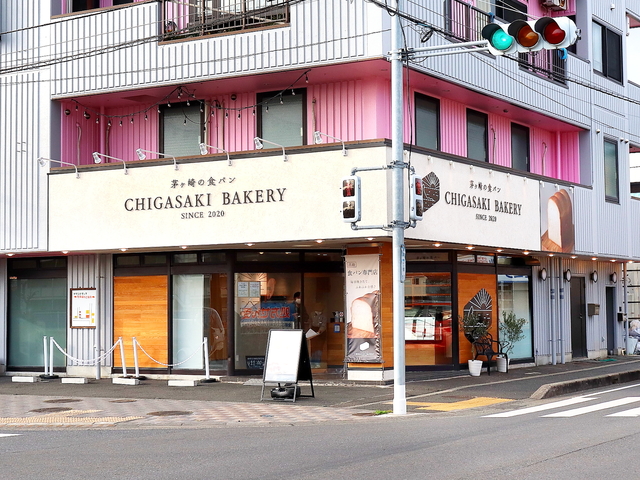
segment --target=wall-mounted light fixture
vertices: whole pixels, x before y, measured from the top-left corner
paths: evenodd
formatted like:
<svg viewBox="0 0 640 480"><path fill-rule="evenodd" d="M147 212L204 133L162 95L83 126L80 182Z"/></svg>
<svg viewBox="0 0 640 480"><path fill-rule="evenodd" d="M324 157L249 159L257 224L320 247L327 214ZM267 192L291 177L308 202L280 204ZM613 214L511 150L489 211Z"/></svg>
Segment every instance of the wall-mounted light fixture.
<svg viewBox="0 0 640 480"><path fill-rule="evenodd" d="M610 279L611 283L617 283L617 274L618 273L614 272L610 275Z"/></svg>
<svg viewBox="0 0 640 480"><path fill-rule="evenodd" d="M287 159L286 155L284 146L255 136L254 140L254 144L255 142L256 149L263 149L264 147L263 142L265 142L278 147L282 148L283 155L283 159L286 163Z"/></svg>
<svg viewBox="0 0 640 480"><path fill-rule="evenodd" d="M598 279L598 275L597 271L593 271L590 276L591 280L593 283L597 283Z"/></svg>
<svg viewBox="0 0 640 480"><path fill-rule="evenodd" d="M317 144L321 144L322 140L321 136L324 136L332 139L342 143L342 155L347 157L347 153L344 141L340 139L327 134L323 133L319 131L315 131L314 134L314 143Z"/></svg>
<svg viewBox="0 0 640 480"><path fill-rule="evenodd" d="M200 143L199 146L201 155L208 155L209 153L209 148L212 148L218 151L225 153L227 157L229 167L230 166L232 165L229 155L228 151L221 148L205 144L206 143Z"/></svg>
<svg viewBox="0 0 640 480"><path fill-rule="evenodd" d="M99 164L97 163L102 163L102 159L99 157L102 157L120 161L123 163L124 167L124 174L127 175L128 173L127 167L125 161L119 158L110 156L108 155L97 152L93 152L92 157L93 155L94 163Z"/></svg>
<svg viewBox="0 0 640 480"><path fill-rule="evenodd" d="M570 282L572 277L572 274L570 269L567 269L564 273L564 277L565 281Z"/></svg>
<svg viewBox="0 0 640 480"><path fill-rule="evenodd" d="M539 272L539 277L542 281L546 281L547 277L547 272L546 268L542 268Z"/></svg>
<svg viewBox="0 0 640 480"><path fill-rule="evenodd" d="M163 154L165 153L151 151L139 148L135 151L140 161L141 160L145 160L146 156L144 152L153 154L165 157L170 157L173 159L174 165L174 169L178 171L178 165L175 157L171 155Z"/></svg>
<svg viewBox="0 0 640 480"><path fill-rule="evenodd" d="M66 165L73 166L75 170L77 180L78 178L79 180L80 176L77 167L75 164L70 163L58 160L55 160L43 157L40 157L37 159L40 166L42 167L44 166L46 162L55 162Z"/></svg>

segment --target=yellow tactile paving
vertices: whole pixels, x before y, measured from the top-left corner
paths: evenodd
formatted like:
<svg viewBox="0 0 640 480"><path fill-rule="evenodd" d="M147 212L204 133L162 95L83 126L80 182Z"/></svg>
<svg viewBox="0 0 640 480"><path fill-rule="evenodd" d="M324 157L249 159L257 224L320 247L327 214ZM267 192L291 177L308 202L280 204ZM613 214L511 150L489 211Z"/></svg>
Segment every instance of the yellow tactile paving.
<svg viewBox="0 0 640 480"><path fill-rule="evenodd" d="M452 411L481 407L512 401L511 399L496 398L488 397L478 397L467 400L464 400L456 402L450 402L446 403L440 402L418 402L408 401L405 403L409 406L416 406L418 410Z"/></svg>
<svg viewBox="0 0 640 480"><path fill-rule="evenodd" d="M99 412L102 410L71 410L64 412L57 412L44 415L21 417L0 417L0 425L25 424L58 424L81 423L116 423L139 419L144 417L137 416L123 417L116 417L112 416L104 417L85 417L80 415Z"/></svg>

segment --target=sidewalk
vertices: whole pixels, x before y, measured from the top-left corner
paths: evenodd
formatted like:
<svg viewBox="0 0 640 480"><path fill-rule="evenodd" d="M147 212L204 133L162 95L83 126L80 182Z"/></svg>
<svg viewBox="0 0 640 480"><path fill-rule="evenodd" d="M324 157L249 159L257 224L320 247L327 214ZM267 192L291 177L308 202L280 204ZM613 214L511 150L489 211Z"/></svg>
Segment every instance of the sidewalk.
<svg viewBox="0 0 640 480"><path fill-rule="evenodd" d="M346 421L362 421L378 410L387 411L392 409L393 385L364 385L346 381L339 376L319 375L314 377L315 398L301 397L295 403L272 400L269 395L270 387L265 388L265 399L261 402L262 377L223 377L221 382L201 384L196 387L169 387L166 380L144 380L138 386L114 385L110 379L90 380L88 384L64 384L58 379L29 383L16 383L8 376L0 377L0 429L22 426L66 427L71 426L90 427L113 426L167 427L178 426L200 427L289 424ZM612 357L603 361L581 360L561 365L511 367L508 373L484 372L480 377L471 377L466 371L446 372L406 372L407 411L411 413L456 410L455 404L445 409L442 405L457 402L467 408L474 407L473 399L492 398L515 400L548 398L606 385L640 380L640 356ZM300 382L303 396L312 392L308 382Z"/></svg>

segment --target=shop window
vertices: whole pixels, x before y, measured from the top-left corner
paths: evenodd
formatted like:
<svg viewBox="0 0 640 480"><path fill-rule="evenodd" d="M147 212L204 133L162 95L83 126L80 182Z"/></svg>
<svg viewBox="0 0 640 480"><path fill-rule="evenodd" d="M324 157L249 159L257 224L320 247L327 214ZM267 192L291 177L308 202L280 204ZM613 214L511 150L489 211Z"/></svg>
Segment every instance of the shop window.
<svg viewBox="0 0 640 480"><path fill-rule="evenodd" d="M281 252L259 251L241 251L237 253L237 262L297 262L299 259L299 254L296 252Z"/></svg>
<svg viewBox="0 0 640 480"><path fill-rule="evenodd" d="M235 300L235 368L239 370L262 370L268 337L270 329L287 329L300 328L301 319L297 317L296 303L293 297L297 292L301 292L301 275L297 273L237 273L234 278Z"/></svg>
<svg viewBox="0 0 640 480"><path fill-rule="evenodd" d="M527 6L519 1L513 0L476 0L476 7L480 10L493 13L498 18L507 23L520 19L525 20L529 20L526 16Z"/></svg>
<svg viewBox="0 0 640 480"><path fill-rule="evenodd" d="M420 94L415 94L415 125L416 145L435 150L440 150L440 139L439 114L440 109L439 100L431 97Z"/></svg>
<svg viewBox="0 0 640 480"><path fill-rule="evenodd" d="M207 253L201 253L201 259L202 263L209 264L226 264L226 254L223 252L209 252Z"/></svg>
<svg viewBox="0 0 640 480"><path fill-rule="evenodd" d="M483 113L468 109L467 110L467 158L488 162L488 116Z"/></svg>
<svg viewBox="0 0 640 480"><path fill-rule="evenodd" d="M305 144L306 118L306 92L303 88L281 92L270 92L259 94L257 100L260 107L258 111L258 137L282 146L297 146ZM275 148L270 144L265 142L265 148Z"/></svg>
<svg viewBox="0 0 640 480"><path fill-rule="evenodd" d="M604 165L605 199L610 202L619 202L619 188L618 155L618 151L617 142L605 139L604 144Z"/></svg>
<svg viewBox="0 0 640 480"><path fill-rule="evenodd" d="M592 30L593 66L594 70L599 73L618 82L622 82L622 39L621 35L594 21Z"/></svg>
<svg viewBox="0 0 640 480"><path fill-rule="evenodd" d="M528 172L530 171L530 133L529 128L518 124L512 123L511 126L511 148L512 168Z"/></svg>
<svg viewBox="0 0 640 480"><path fill-rule="evenodd" d="M445 251L446 252L436 251L430 251L426 252L406 252L406 258L407 262L449 262L449 253Z"/></svg>
<svg viewBox="0 0 640 480"><path fill-rule="evenodd" d="M177 254L173 255L173 263L176 264L185 264L198 263L198 254L196 253L185 253L183 254Z"/></svg>
<svg viewBox="0 0 640 480"><path fill-rule="evenodd" d="M171 363L176 364L176 369L204 369L203 348L203 339L207 337L209 368L216 370L225 370L227 366L227 274L187 274L187 275L172 275L173 288L172 309L172 349L173 355Z"/></svg>
<svg viewBox="0 0 640 480"><path fill-rule="evenodd" d="M342 262L342 252L308 252L304 254L304 262Z"/></svg>
<svg viewBox="0 0 640 480"><path fill-rule="evenodd" d="M524 337L516 343L509 355L510 359L524 359L533 357L533 335L531 321L530 298L530 277L527 275L498 275L498 298L499 324L504 321L504 316L513 313L517 319L524 318L525 322L523 328L523 333ZM499 328L500 340L505 338Z"/></svg>
<svg viewBox="0 0 640 480"><path fill-rule="evenodd" d="M189 106L185 103L171 104L171 106L166 105L161 108L160 123L160 151L167 156L187 156L191 155L196 156L200 155L199 145L202 141L203 135L203 113L200 108L200 102L193 101Z"/></svg>
<svg viewBox="0 0 640 480"><path fill-rule="evenodd" d="M452 364L452 320L451 297L451 273L413 273L407 275L405 282L405 336L406 348L405 357L407 366L436 365Z"/></svg>
<svg viewBox="0 0 640 480"><path fill-rule="evenodd" d="M57 258L31 259L11 259L8 264L9 283L8 288L8 315L7 324L8 366L13 368L40 367L44 365L42 337L53 337L62 349L66 348L67 304L67 287L66 270L67 260L64 256ZM54 367L63 367L66 363L64 357L54 355Z"/></svg>

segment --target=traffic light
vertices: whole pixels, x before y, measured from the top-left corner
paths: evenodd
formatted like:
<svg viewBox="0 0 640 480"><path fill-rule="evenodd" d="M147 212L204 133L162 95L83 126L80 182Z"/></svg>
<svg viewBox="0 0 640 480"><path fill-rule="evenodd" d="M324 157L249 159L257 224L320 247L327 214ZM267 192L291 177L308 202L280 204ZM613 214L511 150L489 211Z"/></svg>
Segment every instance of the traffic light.
<svg viewBox="0 0 640 480"><path fill-rule="evenodd" d="M409 215L411 220L414 221L422 220L424 208L423 207L423 186L422 179L417 175L411 175L410 180L410 198Z"/></svg>
<svg viewBox="0 0 640 480"><path fill-rule="evenodd" d="M343 221L349 223L354 223L361 220L361 188L360 177L356 176L350 176L342 178L342 211Z"/></svg>
<svg viewBox="0 0 640 480"><path fill-rule="evenodd" d="M499 56L519 52L532 52L544 49L556 49L565 48L575 43L579 36L580 31L572 20L567 17L543 17L537 20L530 21L516 20L509 24L502 24L492 23L485 26L482 31L482 37L489 41L489 51L494 55Z"/></svg>

